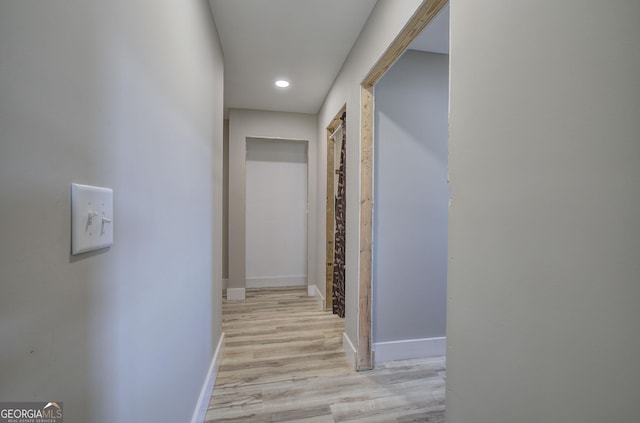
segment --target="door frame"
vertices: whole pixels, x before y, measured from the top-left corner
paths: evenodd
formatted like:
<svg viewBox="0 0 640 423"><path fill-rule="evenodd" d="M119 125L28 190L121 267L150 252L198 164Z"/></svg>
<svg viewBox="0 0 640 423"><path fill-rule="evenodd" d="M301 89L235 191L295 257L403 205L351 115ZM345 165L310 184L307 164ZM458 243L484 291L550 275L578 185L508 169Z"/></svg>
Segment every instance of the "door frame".
<svg viewBox="0 0 640 423"><path fill-rule="evenodd" d="M373 194L373 128L374 88L376 84L385 73L407 49L410 44L445 6L450 0L424 0L361 83L361 104L360 117L361 125L360 138L361 179L360 200L360 234L359 273L358 338L356 356L356 370L360 371L373 369L374 361L372 347L372 310L371 305L372 283Z"/></svg>
<svg viewBox="0 0 640 423"><path fill-rule="evenodd" d="M341 118L346 112L346 103L338 112L326 128L327 146L327 157L326 222L326 254L325 267L326 271L325 276L325 297L324 310L328 311L333 309L333 271L335 247L334 243L335 221L335 203L333 190L335 173L335 150L335 142L332 138L333 133L341 124Z"/></svg>

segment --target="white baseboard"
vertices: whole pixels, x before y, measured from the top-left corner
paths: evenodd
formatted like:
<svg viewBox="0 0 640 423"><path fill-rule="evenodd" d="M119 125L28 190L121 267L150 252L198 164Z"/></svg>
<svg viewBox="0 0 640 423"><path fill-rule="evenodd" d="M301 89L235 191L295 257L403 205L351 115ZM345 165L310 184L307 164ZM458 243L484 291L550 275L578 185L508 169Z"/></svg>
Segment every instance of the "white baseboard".
<svg viewBox="0 0 640 423"><path fill-rule="evenodd" d="M315 292L315 285L309 285L307 286L308 290L308 296L310 297L314 297L316 293Z"/></svg>
<svg viewBox="0 0 640 423"><path fill-rule="evenodd" d="M245 292L245 288L227 288L226 292L227 298L228 301L232 301L245 300L246 297Z"/></svg>
<svg viewBox="0 0 640 423"><path fill-rule="evenodd" d="M318 289L317 285L314 285L314 286L316 293L315 295L319 297L322 301L324 304L325 299L325 295Z"/></svg>
<svg viewBox="0 0 640 423"><path fill-rule="evenodd" d="M325 298L321 291L318 289L317 285L308 285L308 296L314 296L324 301Z"/></svg>
<svg viewBox="0 0 640 423"><path fill-rule="evenodd" d="M207 411L210 398L215 385L215 382L219 367L222 360L224 349L224 331L220 337L216 350L212 359L211 364L197 403L190 423L204 423L205 421Z"/></svg>
<svg viewBox="0 0 640 423"><path fill-rule="evenodd" d="M415 339L395 341L374 343L373 347L375 352L375 364L391 361L409 359L430 357L437 356L441 356L446 354L446 337Z"/></svg>
<svg viewBox="0 0 640 423"><path fill-rule="evenodd" d="M223 278L222 281L222 289L227 289L228 287L228 278Z"/></svg>
<svg viewBox="0 0 640 423"><path fill-rule="evenodd" d="M357 356L356 349L346 333L343 331L343 349L349 363L355 371L357 368L356 358Z"/></svg>
<svg viewBox="0 0 640 423"><path fill-rule="evenodd" d="M271 276L267 277L258 277L246 278L246 288L259 288L278 287L299 286L303 286L307 285L307 276Z"/></svg>

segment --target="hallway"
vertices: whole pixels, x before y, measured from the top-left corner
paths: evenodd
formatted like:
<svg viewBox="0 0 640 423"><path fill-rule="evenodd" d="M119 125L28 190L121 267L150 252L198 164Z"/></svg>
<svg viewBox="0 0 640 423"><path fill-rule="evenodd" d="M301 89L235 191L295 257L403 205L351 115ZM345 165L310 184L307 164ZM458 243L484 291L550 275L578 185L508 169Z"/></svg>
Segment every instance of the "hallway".
<svg viewBox="0 0 640 423"><path fill-rule="evenodd" d="M270 289L248 289L246 301L223 302L223 329L225 333L225 350L215 387L206 416L206 422L285 422L289 421L322 422L360 421L373 422L444 422L445 357L393 362L380 366L374 371L357 373L351 369L342 350L343 321L330 313L318 310L318 299L307 296L306 287Z"/></svg>

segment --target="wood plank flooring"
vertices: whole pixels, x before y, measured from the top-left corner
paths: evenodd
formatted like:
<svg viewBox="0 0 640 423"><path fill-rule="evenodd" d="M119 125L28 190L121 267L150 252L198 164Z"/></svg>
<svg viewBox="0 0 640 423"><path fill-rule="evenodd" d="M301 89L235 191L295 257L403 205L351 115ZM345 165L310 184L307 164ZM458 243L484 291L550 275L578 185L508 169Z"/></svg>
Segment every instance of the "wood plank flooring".
<svg viewBox="0 0 640 423"><path fill-rule="evenodd" d="M392 362L367 372L356 372L350 368L342 349L343 320L328 312L320 311L317 298L307 296L307 287L296 288L247 289L245 301L223 302L223 329L225 333L225 351L206 416L206 422L304 422L308 423L343 422L421 422L444 423L445 373L445 357Z"/></svg>

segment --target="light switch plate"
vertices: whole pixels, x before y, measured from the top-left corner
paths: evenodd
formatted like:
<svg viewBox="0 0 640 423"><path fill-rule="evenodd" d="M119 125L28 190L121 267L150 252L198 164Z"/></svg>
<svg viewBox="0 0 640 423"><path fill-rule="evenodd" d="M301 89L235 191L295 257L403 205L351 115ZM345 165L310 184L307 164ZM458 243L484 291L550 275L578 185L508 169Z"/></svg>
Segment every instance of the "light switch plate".
<svg viewBox="0 0 640 423"><path fill-rule="evenodd" d="M72 255L83 253L112 246L113 241L113 189L96 187L72 183L71 189L72 219Z"/></svg>

